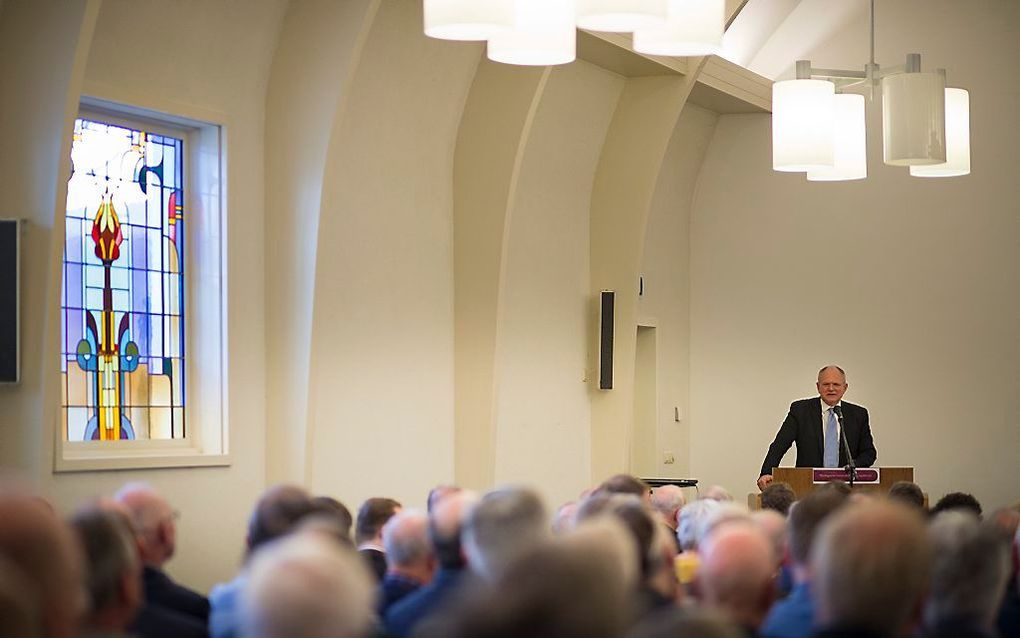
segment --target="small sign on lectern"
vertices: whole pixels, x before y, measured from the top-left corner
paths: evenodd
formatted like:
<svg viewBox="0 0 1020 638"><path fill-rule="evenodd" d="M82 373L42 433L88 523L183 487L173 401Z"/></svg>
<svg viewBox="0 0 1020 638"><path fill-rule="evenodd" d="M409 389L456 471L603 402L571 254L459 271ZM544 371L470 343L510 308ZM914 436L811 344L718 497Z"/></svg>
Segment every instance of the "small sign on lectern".
<svg viewBox="0 0 1020 638"><path fill-rule="evenodd" d="M822 484L837 481L849 482L850 479L849 472L841 468L814 468L812 471L812 479L814 484ZM856 470L856 475L855 484L880 484L880 470L877 468L861 468Z"/></svg>

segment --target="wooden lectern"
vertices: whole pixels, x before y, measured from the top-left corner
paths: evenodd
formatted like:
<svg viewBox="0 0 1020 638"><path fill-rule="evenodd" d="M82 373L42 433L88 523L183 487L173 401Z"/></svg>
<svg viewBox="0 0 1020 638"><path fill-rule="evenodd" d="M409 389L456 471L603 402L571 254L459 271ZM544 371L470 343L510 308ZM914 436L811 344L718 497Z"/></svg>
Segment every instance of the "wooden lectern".
<svg viewBox="0 0 1020 638"><path fill-rule="evenodd" d="M847 472L839 468L812 468L778 467L773 470L774 482L784 482L789 484L799 500L822 485L834 480L848 482ZM854 487L855 491L887 493L892 485L899 481L913 481L913 467L876 467L872 468L858 468L857 477ZM753 510L760 509L760 493L748 494L748 507Z"/></svg>

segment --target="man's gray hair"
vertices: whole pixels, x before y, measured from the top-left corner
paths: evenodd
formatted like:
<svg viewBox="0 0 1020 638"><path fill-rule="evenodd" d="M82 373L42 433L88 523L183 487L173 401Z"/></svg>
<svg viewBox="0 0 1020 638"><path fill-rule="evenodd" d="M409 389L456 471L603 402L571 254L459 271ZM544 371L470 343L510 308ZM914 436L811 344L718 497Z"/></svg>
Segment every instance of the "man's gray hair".
<svg viewBox="0 0 1020 638"><path fill-rule="evenodd" d="M925 621L931 628L949 619L970 621L988 629L992 628L1009 576L1009 548L995 528L982 524L970 514L959 511L947 511L938 515L928 527L935 553L931 591L925 609Z"/></svg>
<svg viewBox="0 0 1020 638"><path fill-rule="evenodd" d="M382 538L387 561L390 565L401 566L413 566L433 555L432 545L428 537L428 519L426 514L417 510L405 510L390 518L382 528Z"/></svg>
<svg viewBox="0 0 1020 638"><path fill-rule="evenodd" d="M663 485L652 490L650 501L651 507L659 513L666 516L673 515L674 512L685 505L686 501L681 488L675 485Z"/></svg>
<svg viewBox="0 0 1020 638"><path fill-rule="evenodd" d="M709 499L701 499L687 505L679 511L677 519L677 538L683 551L696 550L701 539L700 534L704 519L721 506L720 502Z"/></svg>
<svg viewBox="0 0 1020 638"><path fill-rule="evenodd" d="M484 495L469 514L463 530L464 551L473 570L488 580L496 580L514 560L550 536L546 511L541 499L535 491L521 487L505 487L493 490Z"/></svg>
<svg viewBox="0 0 1020 638"><path fill-rule="evenodd" d="M241 621L242 635L252 638L363 638L370 633L374 614L374 587L364 562L354 551L321 534L296 532L267 544L254 553L241 599Z"/></svg>
<svg viewBox="0 0 1020 638"><path fill-rule="evenodd" d="M86 585L90 601L90 610L94 612L119 603L121 579L125 573L137 571L139 562L133 530L127 516L117 511L102 510L97 507L90 507L77 512L70 520L70 526L77 536L84 553L87 565Z"/></svg>

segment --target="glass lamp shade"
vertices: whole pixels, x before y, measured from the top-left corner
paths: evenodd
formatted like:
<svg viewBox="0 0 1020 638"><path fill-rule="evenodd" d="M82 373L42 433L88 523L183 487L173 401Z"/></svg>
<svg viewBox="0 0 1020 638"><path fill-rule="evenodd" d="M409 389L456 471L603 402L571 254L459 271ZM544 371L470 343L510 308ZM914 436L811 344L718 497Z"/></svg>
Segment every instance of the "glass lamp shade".
<svg viewBox="0 0 1020 638"><path fill-rule="evenodd" d="M514 0L424 0L423 8L424 16L424 31L427 36L439 39L465 41L487 40L495 34L514 27Z"/></svg>
<svg viewBox="0 0 1020 638"><path fill-rule="evenodd" d="M488 42L488 58L494 61L511 64L541 66L571 63L576 57L575 0L517 0L515 25L514 29L493 35Z"/></svg>
<svg viewBox="0 0 1020 638"><path fill-rule="evenodd" d="M867 177L865 106L864 96L856 94L835 94L834 166L830 168L821 168L807 171L808 181L840 181L862 179Z"/></svg>
<svg viewBox="0 0 1020 638"><path fill-rule="evenodd" d="M884 161L888 165L907 166L938 164L946 162L945 100L945 76L941 73L929 73L902 73L886 76L882 82Z"/></svg>
<svg viewBox="0 0 1020 638"><path fill-rule="evenodd" d="M946 177L970 174L970 141L969 94L967 90L955 88L945 88L945 112L947 161L943 164L936 164L924 166L911 166L909 170L912 176L923 177Z"/></svg>
<svg viewBox="0 0 1020 638"><path fill-rule="evenodd" d="M668 11L667 0L577 0L576 26L583 29L607 32L631 32L641 29L665 25Z"/></svg>
<svg viewBox="0 0 1020 638"><path fill-rule="evenodd" d="M798 172L834 167L833 127L834 123L834 83L823 80L797 79L774 83L772 103L773 168L777 171Z"/></svg>
<svg viewBox="0 0 1020 638"><path fill-rule="evenodd" d="M718 54L721 50L725 19L725 0L670 0L668 10L668 19L665 26L648 28L635 31L633 42L634 49L638 52L651 55L676 56L696 56Z"/></svg>

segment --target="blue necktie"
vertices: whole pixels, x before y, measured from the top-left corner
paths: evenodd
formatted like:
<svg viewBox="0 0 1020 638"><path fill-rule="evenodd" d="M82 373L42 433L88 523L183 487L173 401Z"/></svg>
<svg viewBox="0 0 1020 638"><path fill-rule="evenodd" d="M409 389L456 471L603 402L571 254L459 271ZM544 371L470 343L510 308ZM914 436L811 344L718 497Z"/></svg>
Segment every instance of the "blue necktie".
<svg viewBox="0 0 1020 638"><path fill-rule="evenodd" d="M825 431L824 450L824 456L823 458L825 467L838 467L839 461L839 452L837 426L837 420L833 408L828 409L829 413Z"/></svg>

